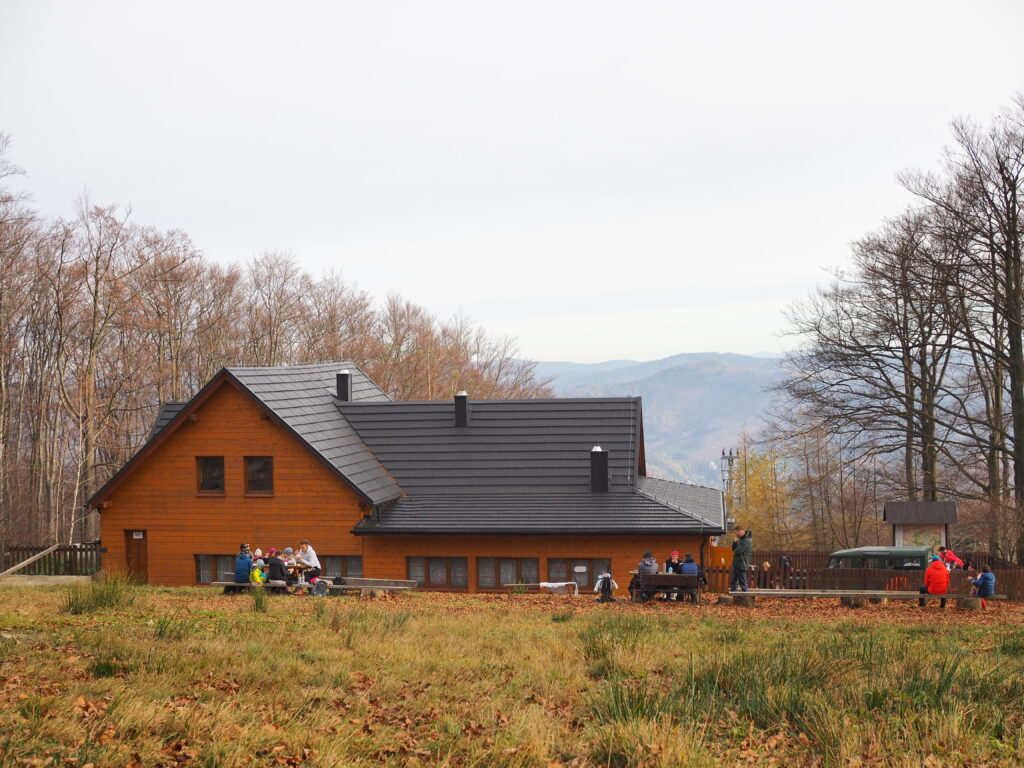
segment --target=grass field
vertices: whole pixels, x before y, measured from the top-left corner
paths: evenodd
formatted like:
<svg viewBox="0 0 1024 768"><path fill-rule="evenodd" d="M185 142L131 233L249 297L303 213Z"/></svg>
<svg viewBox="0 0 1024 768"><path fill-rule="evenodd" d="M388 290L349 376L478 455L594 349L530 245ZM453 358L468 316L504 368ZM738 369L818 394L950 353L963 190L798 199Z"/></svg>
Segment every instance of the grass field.
<svg viewBox="0 0 1024 768"><path fill-rule="evenodd" d="M136 588L115 583L84 591L0 589L0 753L5 766L315 766L370 765L668 766L688 768L711 765L828 766L1024 765L1024 607L1003 604L983 613L900 604L849 610L828 603L769 601L753 609L727 606L596 605L584 597L409 594L380 599L272 597L261 604L248 595L224 596L211 590Z"/></svg>

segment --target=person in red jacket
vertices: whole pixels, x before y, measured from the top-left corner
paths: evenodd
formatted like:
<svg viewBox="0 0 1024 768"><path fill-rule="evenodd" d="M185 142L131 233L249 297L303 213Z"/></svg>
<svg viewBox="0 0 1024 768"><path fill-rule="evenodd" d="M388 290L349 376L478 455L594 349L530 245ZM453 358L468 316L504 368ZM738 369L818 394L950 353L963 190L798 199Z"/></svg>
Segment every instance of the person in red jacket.
<svg viewBox="0 0 1024 768"><path fill-rule="evenodd" d="M964 569L965 565L963 560L958 557L952 550L941 545L938 549L938 553L943 563L947 566L947 570L951 570L954 568Z"/></svg>
<svg viewBox="0 0 1024 768"><path fill-rule="evenodd" d="M924 580L924 585L919 590L921 594L944 595L948 592L949 577L949 573L944 564L938 555L933 555L930 565L925 571ZM946 600L944 597L940 602L940 608L945 608ZM926 603L923 599L919 601L919 606L923 607Z"/></svg>

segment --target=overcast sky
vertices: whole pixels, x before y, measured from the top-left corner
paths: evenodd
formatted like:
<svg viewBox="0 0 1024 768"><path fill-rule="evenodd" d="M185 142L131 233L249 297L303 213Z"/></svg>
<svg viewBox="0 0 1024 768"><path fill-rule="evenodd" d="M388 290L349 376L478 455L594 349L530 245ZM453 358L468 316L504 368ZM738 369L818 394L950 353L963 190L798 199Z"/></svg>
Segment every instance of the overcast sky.
<svg viewBox="0 0 1024 768"><path fill-rule="evenodd" d="M461 311L493 331L518 337L524 355L545 360L645 359L696 351L762 352L781 349L784 310L847 259L848 244L909 202L893 179L900 168L933 166L955 115L987 119L1024 87L1024 2L1001 2L594 2L333 2L329 3L49 2L0 0L0 129L13 137L12 157L29 172L23 183L43 213L65 216L86 187L94 202L131 204L138 222L184 229L213 260L243 261L262 249L289 249L313 272L333 267L377 297L395 291L445 317Z"/></svg>

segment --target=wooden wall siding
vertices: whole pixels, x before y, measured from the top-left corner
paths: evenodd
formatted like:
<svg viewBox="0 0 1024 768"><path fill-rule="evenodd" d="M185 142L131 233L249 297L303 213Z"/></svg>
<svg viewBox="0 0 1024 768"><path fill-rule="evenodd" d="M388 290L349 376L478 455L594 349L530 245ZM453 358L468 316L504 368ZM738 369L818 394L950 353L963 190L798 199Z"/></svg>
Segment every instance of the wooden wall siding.
<svg viewBox="0 0 1024 768"><path fill-rule="evenodd" d="M700 557L700 536L630 535L599 535L587 536L561 535L543 536L521 535L496 536L388 535L365 536L364 553L364 575L379 578L406 578L406 556L467 557L470 593L476 591L476 557L539 557L540 580L547 580L547 558L612 558L612 575L624 594L630 579L629 571L635 569L645 549L653 551L659 563L663 563L671 551L692 552L696 560Z"/></svg>
<svg viewBox="0 0 1024 768"><path fill-rule="evenodd" d="M101 511L102 545L106 547L104 566L113 570L125 568L124 530L147 530L149 583L164 585L190 585L194 583L194 554L234 554L242 541L263 549L296 545L302 538L309 538L319 553L334 555L362 555L362 541L349 532L367 511L356 494L282 427L262 417L262 408L231 384L226 382L200 407L198 421L185 423L132 472L110 497L110 505ZM274 496L246 496L244 492L244 456L274 456ZM225 459L225 496L197 496L195 456L223 455Z"/></svg>

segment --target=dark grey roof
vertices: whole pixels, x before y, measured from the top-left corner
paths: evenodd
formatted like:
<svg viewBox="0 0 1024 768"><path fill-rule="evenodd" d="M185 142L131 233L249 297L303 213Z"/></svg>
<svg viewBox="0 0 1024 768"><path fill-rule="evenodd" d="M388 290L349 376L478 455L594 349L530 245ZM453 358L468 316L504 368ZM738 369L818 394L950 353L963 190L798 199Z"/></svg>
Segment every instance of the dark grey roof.
<svg viewBox="0 0 1024 768"><path fill-rule="evenodd" d="M590 450L598 444L609 452L610 492L633 490L635 483L640 398L567 398L471 402L468 428L455 427L454 402L391 402L339 404L340 410L409 496L496 493L590 493Z"/></svg>
<svg viewBox="0 0 1024 768"><path fill-rule="evenodd" d="M455 427L454 402L393 402L352 363L331 363L275 368L229 367L222 372L255 398L377 508L374 514L357 525L357 533L708 533L723 532L722 496L718 490L638 476L642 422L640 398L587 398L472 402L468 427ZM610 488L606 494L590 491L591 449L597 444L609 452ZM160 409L150 440L183 414L189 403L166 403ZM335 374L345 368L353 374L353 400L342 403L335 398ZM119 473L126 472L139 453ZM216 376L203 391L217 383Z"/></svg>
<svg viewBox="0 0 1024 768"><path fill-rule="evenodd" d="M374 504L386 503L402 495L402 490L338 410L335 395L335 375L346 368L352 375L352 397L354 402L390 402L386 394L379 388L353 363L341 362L283 367L230 367L226 369L231 376L286 424L297 436L331 465Z"/></svg>
<svg viewBox="0 0 1024 768"><path fill-rule="evenodd" d="M520 494L495 493L405 497L381 511L378 517L365 519L353 531L362 534L418 533L423 534L539 534L721 533L722 529L641 494L633 492L609 493L580 493Z"/></svg>
<svg viewBox="0 0 1024 768"><path fill-rule="evenodd" d="M719 490L696 485L642 476L638 478L637 488L639 492L667 505L685 512L703 521L707 524L723 531L725 527L723 495Z"/></svg>
<svg viewBox="0 0 1024 768"><path fill-rule="evenodd" d="M883 511L883 520L895 525L934 524L957 523L957 510L956 503L952 501L918 502L901 501L899 502L886 502Z"/></svg>
<svg viewBox="0 0 1024 768"><path fill-rule="evenodd" d="M170 401L161 404L154 422L148 435L147 440L151 440L189 403L185 402L181 402Z"/></svg>

